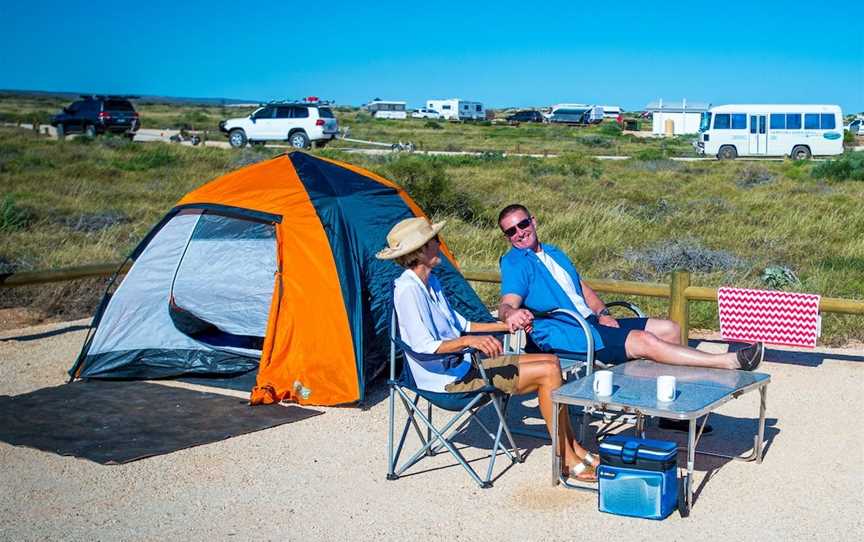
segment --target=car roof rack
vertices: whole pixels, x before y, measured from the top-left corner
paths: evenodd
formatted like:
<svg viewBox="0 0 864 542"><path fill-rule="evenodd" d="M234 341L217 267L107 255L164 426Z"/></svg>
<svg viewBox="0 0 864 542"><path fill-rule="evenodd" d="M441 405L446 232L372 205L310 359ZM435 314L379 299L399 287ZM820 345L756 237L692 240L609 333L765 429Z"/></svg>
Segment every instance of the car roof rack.
<svg viewBox="0 0 864 542"><path fill-rule="evenodd" d="M261 103L262 106L267 105L308 105L329 106L333 104L333 100L323 100L315 96L310 96L305 98L297 99L271 100L271 101Z"/></svg>
<svg viewBox="0 0 864 542"><path fill-rule="evenodd" d="M89 94L81 94L80 97L86 100L112 99L137 99L141 96L131 95L111 95Z"/></svg>

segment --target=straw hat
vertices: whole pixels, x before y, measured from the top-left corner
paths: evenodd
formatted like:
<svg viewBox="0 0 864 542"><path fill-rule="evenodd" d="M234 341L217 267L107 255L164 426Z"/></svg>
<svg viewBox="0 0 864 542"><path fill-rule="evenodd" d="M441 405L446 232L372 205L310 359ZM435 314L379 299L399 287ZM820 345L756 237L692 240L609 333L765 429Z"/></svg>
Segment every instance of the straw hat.
<svg viewBox="0 0 864 542"><path fill-rule="evenodd" d="M378 259L393 259L410 253L420 248L439 233L447 221L433 224L425 217L413 217L401 221L394 226L387 235L388 247L375 254Z"/></svg>

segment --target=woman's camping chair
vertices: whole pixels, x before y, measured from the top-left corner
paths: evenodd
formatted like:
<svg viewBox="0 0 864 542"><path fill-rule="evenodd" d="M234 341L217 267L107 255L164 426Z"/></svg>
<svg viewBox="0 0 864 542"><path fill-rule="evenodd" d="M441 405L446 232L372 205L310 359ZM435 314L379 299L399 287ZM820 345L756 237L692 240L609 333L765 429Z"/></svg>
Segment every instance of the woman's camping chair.
<svg viewBox="0 0 864 542"><path fill-rule="evenodd" d="M508 457L512 463L523 462L523 455L516 445L506 421L505 413L509 396L490 384L477 352L472 349L450 354L424 354L415 352L399 338L397 317L394 309L391 322L390 372L388 382L389 391L388 480L395 480L424 457L433 456L446 448L482 489L492 487L493 470L499 451ZM444 360L457 360L467 353L471 353L472 361L478 368L487 385L475 391L464 393L430 392L417 387L408 362L403 359L401 371L397 377L397 354L398 350L419 361ZM492 441L485 479L480 477L462 455L454 440L473 420ZM422 446L399 466L398 461L412 426ZM395 405L397 395L405 408L407 416L397 444L395 440L396 409ZM479 414L491 405L498 423L494 432L481 420ZM455 414L439 428L433 422L433 406ZM509 449L502 441L503 436L510 445ZM426 409L422 408L421 399L425 401Z"/></svg>

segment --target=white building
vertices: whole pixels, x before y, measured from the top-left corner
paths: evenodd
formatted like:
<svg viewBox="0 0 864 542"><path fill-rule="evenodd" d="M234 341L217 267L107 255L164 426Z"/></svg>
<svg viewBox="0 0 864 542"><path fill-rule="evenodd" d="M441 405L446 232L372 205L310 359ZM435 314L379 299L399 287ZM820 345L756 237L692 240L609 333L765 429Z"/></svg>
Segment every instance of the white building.
<svg viewBox="0 0 864 542"><path fill-rule="evenodd" d="M699 132L701 116L710 109L710 104L702 102L689 102L685 99L679 102L666 102L662 98L658 101L649 103L645 111L652 113L652 133L661 135L695 134Z"/></svg>
<svg viewBox="0 0 864 542"><path fill-rule="evenodd" d="M427 100L426 107L434 110L441 114L441 118L449 120L484 120L487 116L482 102L467 101L456 98L442 100Z"/></svg>

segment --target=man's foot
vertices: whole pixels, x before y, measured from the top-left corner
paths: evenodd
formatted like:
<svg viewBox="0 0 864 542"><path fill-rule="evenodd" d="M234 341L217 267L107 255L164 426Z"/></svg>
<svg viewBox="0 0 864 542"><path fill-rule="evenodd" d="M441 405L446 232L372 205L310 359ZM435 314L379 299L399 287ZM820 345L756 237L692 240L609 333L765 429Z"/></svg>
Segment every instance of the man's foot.
<svg viewBox="0 0 864 542"><path fill-rule="evenodd" d="M658 424L658 428L666 430L670 430L684 432L689 432L689 420L677 420L664 418L660 418ZM701 434L708 434L713 432L713 428L710 424L706 424ZM697 432L700 424L697 419Z"/></svg>
<svg viewBox="0 0 864 542"><path fill-rule="evenodd" d="M755 370L761 363L764 357L764 343L758 342L754 344L738 351L737 354L737 359L740 370L751 371Z"/></svg>

